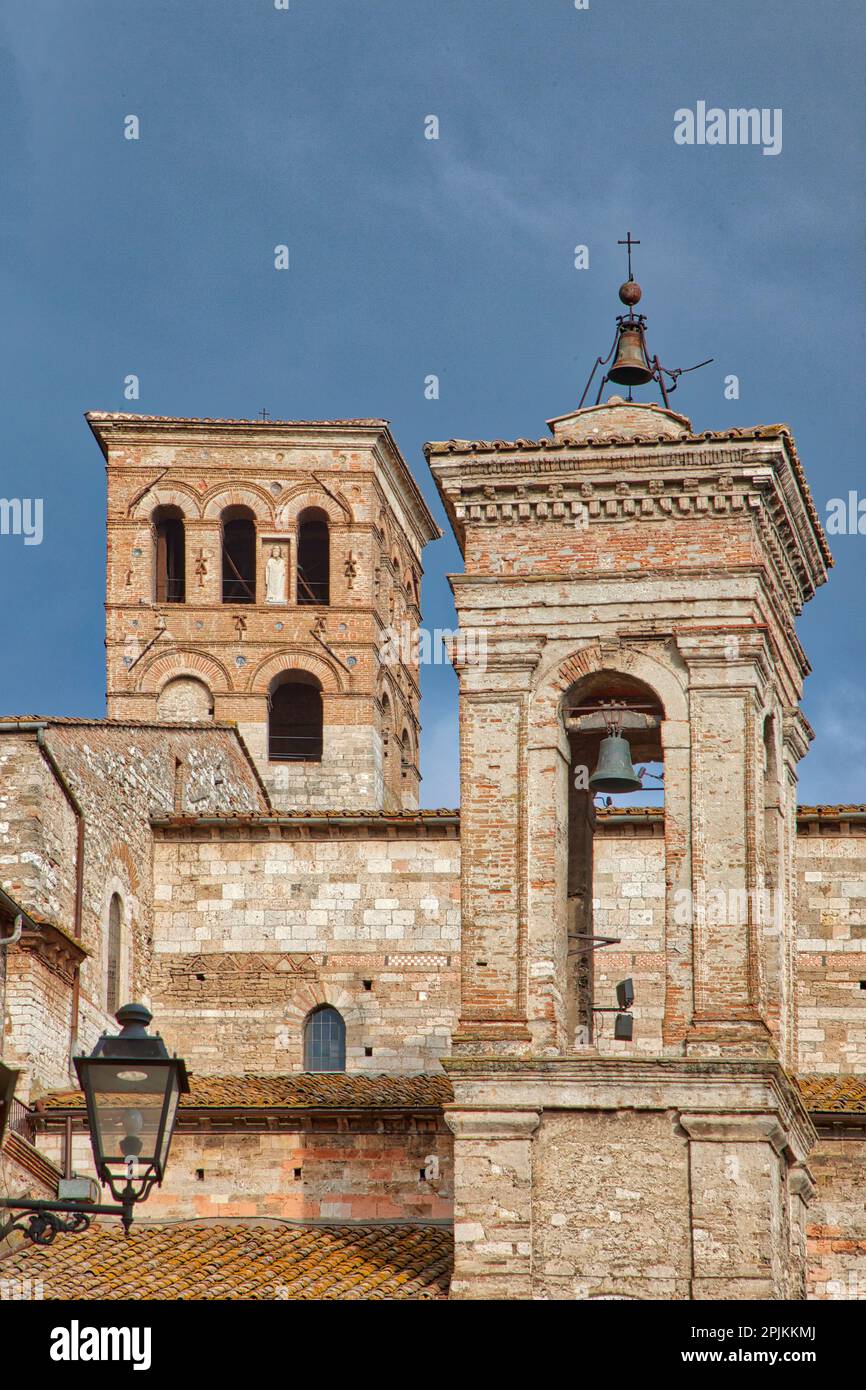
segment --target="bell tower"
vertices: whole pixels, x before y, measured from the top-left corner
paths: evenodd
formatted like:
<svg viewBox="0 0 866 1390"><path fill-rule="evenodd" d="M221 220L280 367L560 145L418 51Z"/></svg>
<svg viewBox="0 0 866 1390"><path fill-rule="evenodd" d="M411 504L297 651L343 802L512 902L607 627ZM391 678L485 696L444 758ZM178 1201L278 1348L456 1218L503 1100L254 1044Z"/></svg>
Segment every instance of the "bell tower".
<svg viewBox="0 0 866 1390"><path fill-rule="evenodd" d="M799 1298L811 1126L787 1070L794 1057L792 865L797 764L811 735L798 706L807 663L794 631L794 618L825 578L831 561L792 436L783 425L698 433L669 403L679 377L649 355L644 325L630 314L618 322L607 380L628 390L551 419L546 440L433 442L426 453L464 554L465 572L452 578L461 629L486 634L487 665L461 665L462 1003L447 1069L455 1090L457 1259L453 1292L459 1297ZM654 813L661 837L641 860L623 851L620 898L601 919L596 871L604 824L650 814L621 798L635 784L664 788ZM599 1015L615 1010L611 987L598 974L611 951L637 975L633 1036L598 1031ZM660 403L634 402L633 386L659 386ZM631 276L620 293L631 311L641 292Z"/></svg>
<svg viewBox="0 0 866 1390"><path fill-rule="evenodd" d="M287 422L190 419L93 412L86 418L105 455L108 483L107 640L108 717L163 722L229 721L238 724L277 809L400 809L418 805L419 687L414 643L388 641L389 631L414 630L420 622L421 551L440 534L384 420Z"/></svg>

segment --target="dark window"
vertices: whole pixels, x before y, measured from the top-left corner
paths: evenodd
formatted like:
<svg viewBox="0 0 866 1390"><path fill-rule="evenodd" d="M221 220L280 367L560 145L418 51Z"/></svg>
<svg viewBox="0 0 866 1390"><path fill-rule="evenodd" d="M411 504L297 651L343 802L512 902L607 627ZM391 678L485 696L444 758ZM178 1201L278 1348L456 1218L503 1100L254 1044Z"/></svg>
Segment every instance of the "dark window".
<svg viewBox="0 0 866 1390"><path fill-rule="evenodd" d="M110 900L108 927L107 951L106 998L106 1011L113 1016L120 1006L119 992L120 986L121 953L122 935L122 904L119 895L114 894Z"/></svg>
<svg viewBox="0 0 866 1390"><path fill-rule="evenodd" d="M329 534L327 517L320 509L310 508L301 513L298 525L297 558L297 604L329 604Z"/></svg>
<svg viewBox="0 0 866 1390"><path fill-rule="evenodd" d="M154 596L157 603L183 603L185 599L185 542L183 516L178 507L171 506L157 508L153 517L155 541L155 589Z"/></svg>
<svg viewBox="0 0 866 1390"><path fill-rule="evenodd" d="M304 1069L310 1072L335 1072L346 1071L346 1057L345 1023L339 1012L330 1006L324 1006L314 1011L307 1019L304 1032Z"/></svg>
<svg viewBox="0 0 866 1390"><path fill-rule="evenodd" d="M322 760L323 742L323 710L321 692L317 685L298 679L289 678L276 685L269 697L269 741L268 756L271 761L293 761L318 762Z"/></svg>
<svg viewBox="0 0 866 1390"><path fill-rule="evenodd" d="M404 731L401 741L401 775L404 779L412 768L412 755L411 744L408 731Z"/></svg>
<svg viewBox="0 0 866 1390"><path fill-rule="evenodd" d="M242 506L226 509L222 516L222 602L227 603L255 603L255 561L256 543L254 519L251 512Z"/></svg>

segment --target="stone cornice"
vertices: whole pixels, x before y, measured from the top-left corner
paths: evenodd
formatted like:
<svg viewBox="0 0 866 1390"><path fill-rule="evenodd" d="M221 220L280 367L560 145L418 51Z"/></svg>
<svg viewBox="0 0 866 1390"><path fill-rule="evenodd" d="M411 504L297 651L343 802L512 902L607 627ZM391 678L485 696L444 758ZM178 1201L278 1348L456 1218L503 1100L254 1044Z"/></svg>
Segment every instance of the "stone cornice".
<svg viewBox="0 0 866 1390"><path fill-rule="evenodd" d="M776 1115L786 1135L784 1146L794 1161L802 1161L817 1138L799 1090L780 1064L769 1060L727 1059L637 1058L619 1059L577 1054L558 1057L442 1057L442 1065L454 1088L454 1109L477 1112L526 1111L546 1109L673 1110L695 1117L724 1114L745 1117L764 1114Z"/></svg>
<svg viewBox="0 0 866 1390"><path fill-rule="evenodd" d="M476 444L454 452L449 447L430 446L431 468L458 538L464 545L467 526L535 524L548 521L585 526L634 521L754 515L777 582L796 613L825 579L832 559L793 444L787 432L767 434L752 432L722 445L700 436L682 440L658 439L625 446L575 445L492 446L489 454Z"/></svg>
<svg viewBox="0 0 866 1390"><path fill-rule="evenodd" d="M81 942L53 923L34 918L34 928L25 928L16 948L35 955L53 973L69 985L73 983L78 967L90 953Z"/></svg>

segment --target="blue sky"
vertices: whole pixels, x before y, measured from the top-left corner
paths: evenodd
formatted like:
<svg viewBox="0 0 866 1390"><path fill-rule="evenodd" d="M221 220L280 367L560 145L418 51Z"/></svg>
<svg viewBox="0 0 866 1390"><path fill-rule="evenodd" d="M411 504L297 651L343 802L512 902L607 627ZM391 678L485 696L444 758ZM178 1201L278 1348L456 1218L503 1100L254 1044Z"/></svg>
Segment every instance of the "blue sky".
<svg viewBox="0 0 866 1390"><path fill-rule="evenodd" d="M784 421L792 425L822 517L832 496L866 495L862 441L864 398L864 102L866 7L853 0L591 0L587 11L563 0L292 0L286 12L260 0L5 0L0 27L0 325L0 496L44 498L43 545L0 535L2 661L0 711L103 714L104 471L101 456L82 419L84 410L133 408L156 414L289 417L386 416L438 519L444 519L420 449L427 438L541 436L546 419L575 406L595 356L608 350L624 263L616 242L629 228L643 241L635 259L654 348L670 366L716 359L682 384L673 402L699 429ZM813 668L803 705L819 737L802 767L801 801L866 801L866 698L864 694L866 535L831 537L837 568L799 622ZM775 158L754 147L676 146L673 111L699 102L783 109L783 151ZM456 803L456 681L449 668L424 671L424 804ZM449 538L427 548L423 601L429 627L452 624L447 575L461 565ZM123 382L133 372L142 382L138 404L123 401ZM288 243L292 269L274 272L273 246ZM590 270L574 270L574 245L590 247ZM140 117L141 139L122 138L127 114ZM740 377L740 400L724 399L726 374ZM424 378L440 376L440 400L425 400ZM439 118L440 140L424 140L424 118Z"/></svg>

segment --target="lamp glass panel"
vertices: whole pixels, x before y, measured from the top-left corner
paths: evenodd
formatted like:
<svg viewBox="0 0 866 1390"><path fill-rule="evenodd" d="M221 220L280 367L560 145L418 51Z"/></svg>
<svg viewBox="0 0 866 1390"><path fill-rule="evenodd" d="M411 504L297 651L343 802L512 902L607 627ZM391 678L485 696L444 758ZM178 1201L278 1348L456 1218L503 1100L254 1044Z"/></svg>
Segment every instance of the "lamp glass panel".
<svg viewBox="0 0 866 1390"><path fill-rule="evenodd" d="M175 1070L170 1063L125 1059L93 1063L88 1067L100 1158L108 1165L123 1165L131 1156L144 1168L158 1160L157 1148L167 1089L171 1082Z"/></svg>

